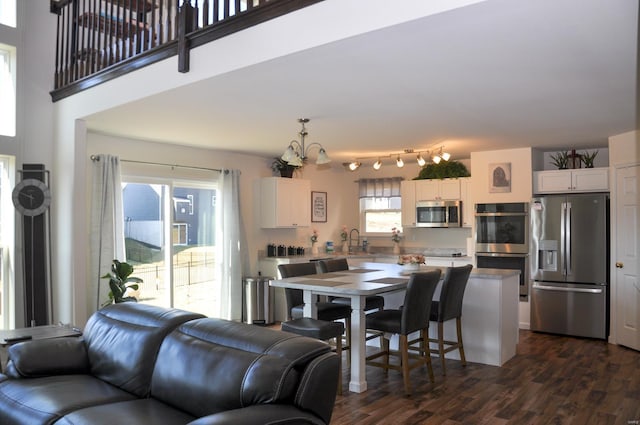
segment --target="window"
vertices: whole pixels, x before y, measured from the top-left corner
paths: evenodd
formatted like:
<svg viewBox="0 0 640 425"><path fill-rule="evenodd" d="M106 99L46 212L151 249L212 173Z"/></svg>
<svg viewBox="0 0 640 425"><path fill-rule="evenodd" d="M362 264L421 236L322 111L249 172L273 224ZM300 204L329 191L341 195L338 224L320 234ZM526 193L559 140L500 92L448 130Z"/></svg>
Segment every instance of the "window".
<svg viewBox="0 0 640 425"><path fill-rule="evenodd" d="M360 227L362 232L367 235L385 235L390 233L392 228L396 228L401 229L401 208L400 185L402 178L397 177L395 178L361 179L359 183L360 209Z"/></svg>
<svg viewBox="0 0 640 425"><path fill-rule="evenodd" d="M15 28L16 26L16 0L0 0L0 24Z"/></svg>
<svg viewBox="0 0 640 425"><path fill-rule="evenodd" d="M196 182L169 182L160 184L156 182L145 182L143 178L123 183L123 203L126 256L128 262L134 266L134 276L143 279L138 296L140 302L156 305L179 308L197 312L213 317L219 316L219 304L216 278L215 243L215 185Z"/></svg>
<svg viewBox="0 0 640 425"><path fill-rule="evenodd" d="M15 67L15 48L0 43L0 135L14 137L16 132L16 120Z"/></svg>
<svg viewBox="0 0 640 425"><path fill-rule="evenodd" d="M0 329L10 329L14 327L15 307L15 298L13 288L13 275L14 265L12 264L13 258L11 250L13 249L15 233L15 210L13 207L11 199L11 189L12 185L11 177L15 171L14 163L15 158L6 156L0 156Z"/></svg>

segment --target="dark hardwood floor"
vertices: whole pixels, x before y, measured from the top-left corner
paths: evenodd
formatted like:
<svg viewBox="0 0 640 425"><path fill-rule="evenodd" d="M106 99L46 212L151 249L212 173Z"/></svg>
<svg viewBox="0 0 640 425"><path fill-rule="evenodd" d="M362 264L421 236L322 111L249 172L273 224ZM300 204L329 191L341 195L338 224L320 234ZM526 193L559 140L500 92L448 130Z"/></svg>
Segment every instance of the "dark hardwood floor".
<svg viewBox="0 0 640 425"><path fill-rule="evenodd" d="M566 424L584 425L589 424L640 424L640 352L595 340L557 336L521 330L517 355L502 367L495 367L469 363L463 368L459 361L447 360L447 376L442 376L439 361L434 361L435 384L429 383L425 367L411 371L413 396L404 397L401 373L391 370L386 377L382 369L371 367L366 368L369 390L361 394L348 392L348 369L344 367L344 395L338 396L332 418L331 425L370 424Z"/></svg>

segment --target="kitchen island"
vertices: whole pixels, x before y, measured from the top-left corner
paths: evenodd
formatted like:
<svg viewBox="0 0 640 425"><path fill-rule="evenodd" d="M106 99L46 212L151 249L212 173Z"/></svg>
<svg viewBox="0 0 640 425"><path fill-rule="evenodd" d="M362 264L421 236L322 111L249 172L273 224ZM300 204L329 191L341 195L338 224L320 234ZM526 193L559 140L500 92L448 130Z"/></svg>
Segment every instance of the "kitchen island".
<svg viewBox="0 0 640 425"><path fill-rule="evenodd" d="M499 366L514 356L518 337L518 270L479 269L472 271L464 296L462 323L465 352L468 361ZM386 308L397 308L404 302L404 290L410 273L402 266L396 264L374 263L367 262L351 268L351 272L326 273L321 276L311 275L271 281L273 287L299 289L304 291L305 307L305 315L315 317L314 299L319 295L347 296L352 299L352 338L350 342L351 368L350 390L357 392L367 391L364 369L364 330L363 326L365 314L361 309L367 295L377 294L385 296ZM455 334L455 321L445 323L445 339L452 339ZM432 271L433 267L422 266L419 271ZM455 359L458 353L450 352L446 357ZM440 297L438 288L433 298ZM355 267L362 270L357 273ZM431 329L431 336L435 335Z"/></svg>

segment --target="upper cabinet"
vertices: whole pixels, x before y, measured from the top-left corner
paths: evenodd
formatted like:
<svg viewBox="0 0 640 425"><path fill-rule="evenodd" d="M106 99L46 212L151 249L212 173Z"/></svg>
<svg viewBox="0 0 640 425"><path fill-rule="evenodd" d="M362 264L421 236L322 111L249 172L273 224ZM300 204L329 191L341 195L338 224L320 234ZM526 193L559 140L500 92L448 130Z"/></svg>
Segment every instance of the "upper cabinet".
<svg viewBox="0 0 640 425"><path fill-rule="evenodd" d="M450 179L438 180L433 179L429 180L415 180L415 196L416 201L433 200L459 200L461 195L460 192L460 184L459 179Z"/></svg>
<svg viewBox="0 0 640 425"><path fill-rule="evenodd" d="M261 223L261 228L280 228L307 227L310 225L310 184L309 180L275 177L268 177L261 180L261 203L260 207Z"/></svg>
<svg viewBox="0 0 640 425"><path fill-rule="evenodd" d="M604 192L609 191L609 170L607 166L600 168L573 169L565 170L539 171L534 172L533 186L534 184L533 192L536 194L578 192Z"/></svg>
<svg viewBox="0 0 640 425"><path fill-rule="evenodd" d="M416 184L416 180L403 180L401 183L401 203L402 207L401 212L401 221L403 227L416 227L416 194L415 190Z"/></svg>

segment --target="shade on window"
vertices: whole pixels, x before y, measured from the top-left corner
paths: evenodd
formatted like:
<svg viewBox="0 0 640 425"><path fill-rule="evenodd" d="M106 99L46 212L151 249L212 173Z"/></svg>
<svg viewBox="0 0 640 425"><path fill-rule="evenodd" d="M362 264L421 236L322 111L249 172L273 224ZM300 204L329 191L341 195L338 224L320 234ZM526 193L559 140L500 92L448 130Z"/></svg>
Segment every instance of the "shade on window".
<svg viewBox="0 0 640 425"><path fill-rule="evenodd" d="M404 179L401 177L394 177L390 178L384 178L362 179L359 180L359 198L378 197L396 197L400 196L400 182Z"/></svg>

